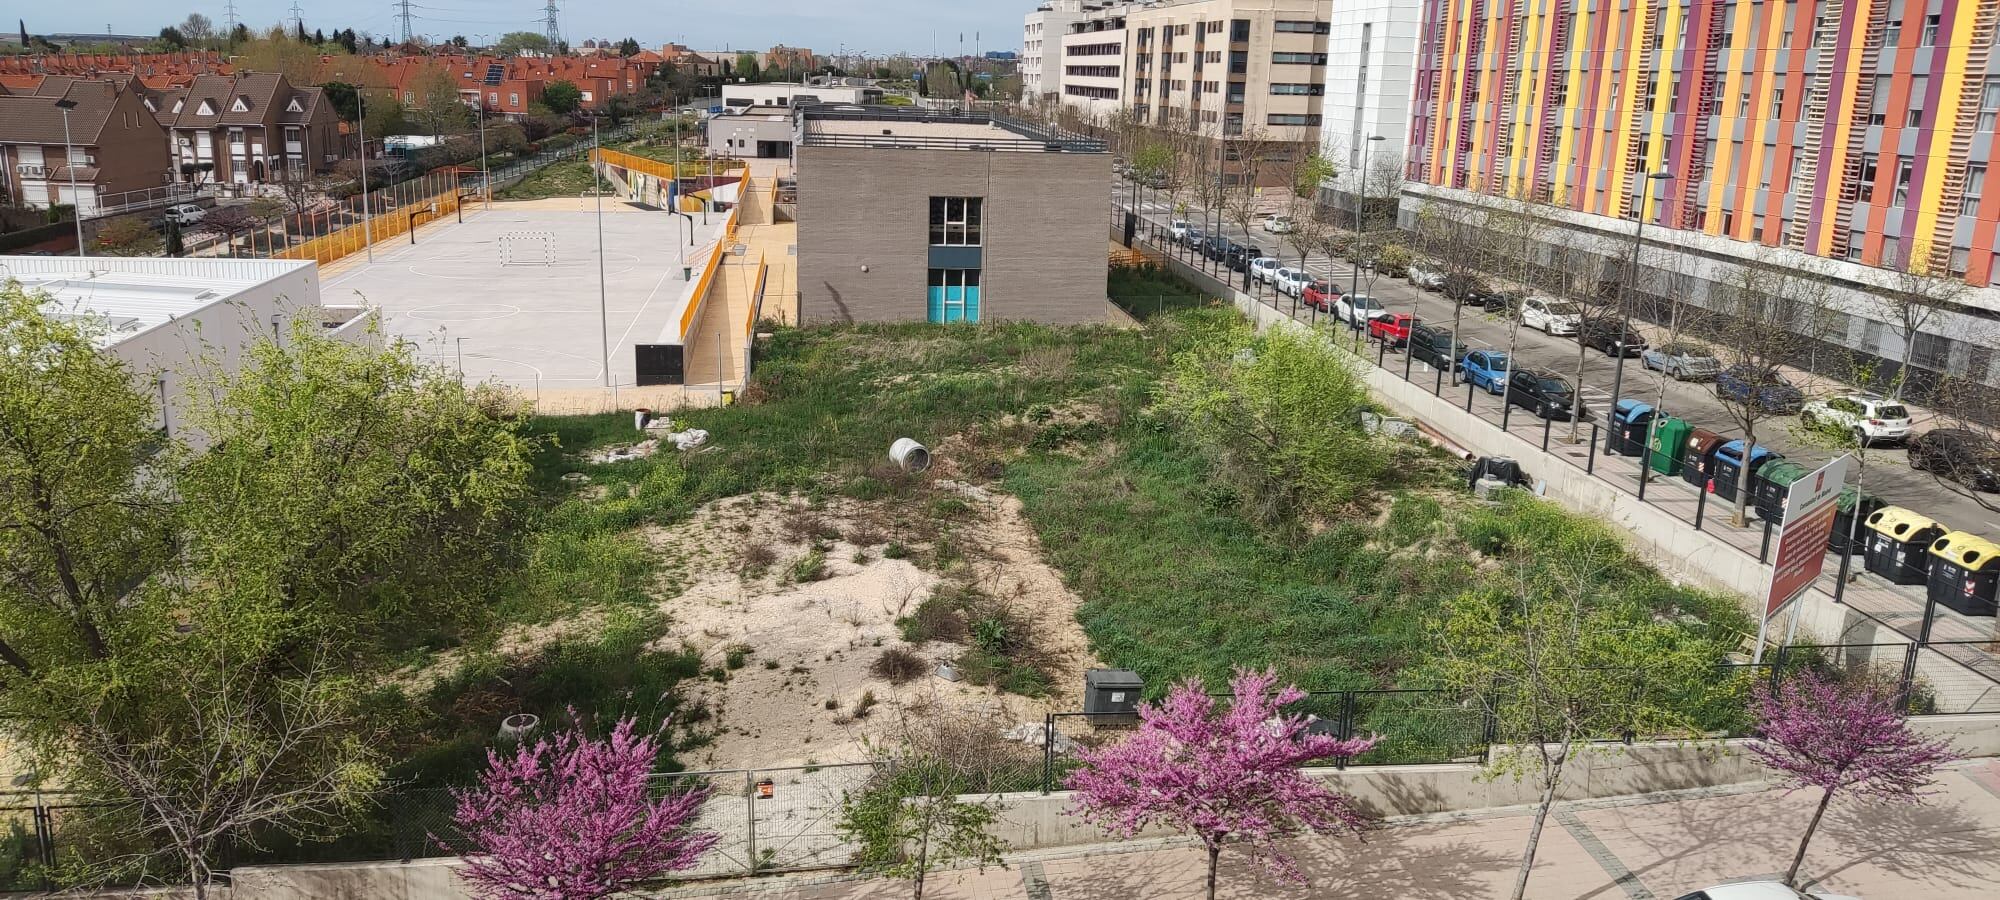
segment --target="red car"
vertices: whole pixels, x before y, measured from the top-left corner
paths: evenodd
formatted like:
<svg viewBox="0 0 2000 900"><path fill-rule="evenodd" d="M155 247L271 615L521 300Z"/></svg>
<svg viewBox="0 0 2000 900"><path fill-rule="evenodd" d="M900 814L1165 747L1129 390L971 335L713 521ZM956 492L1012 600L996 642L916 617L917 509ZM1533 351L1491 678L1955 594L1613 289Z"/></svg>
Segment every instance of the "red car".
<svg viewBox="0 0 2000 900"><path fill-rule="evenodd" d="M1326 313L1332 313L1334 305L1342 293L1338 287L1328 280L1314 280L1303 289L1302 298L1305 304Z"/></svg>
<svg viewBox="0 0 2000 900"><path fill-rule="evenodd" d="M1412 327L1422 322L1418 317L1407 313L1395 313L1377 316L1369 322L1368 332L1370 339L1385 341L1392 347L1400 348L1407 346Z"/></svg>

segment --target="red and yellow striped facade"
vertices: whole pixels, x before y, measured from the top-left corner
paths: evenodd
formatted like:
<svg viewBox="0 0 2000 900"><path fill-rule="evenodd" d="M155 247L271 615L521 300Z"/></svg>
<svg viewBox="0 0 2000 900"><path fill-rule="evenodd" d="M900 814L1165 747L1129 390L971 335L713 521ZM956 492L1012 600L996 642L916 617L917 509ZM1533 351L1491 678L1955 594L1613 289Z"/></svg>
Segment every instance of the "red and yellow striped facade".
<svg viewBox="0 0 2000 900"><path fill-rule="evenodd" d="M1981 202L2000 106L2000 54L1994 53L1999 0L1424 0L1406 177L1424 184L1536 198L1589 213L1626 217L1642 202L1647 222L1869 264L1951 271L1981 286L1991 283L2000 198ZM1637 184L1645 172L1672 176L1642 197Z"/></svg>

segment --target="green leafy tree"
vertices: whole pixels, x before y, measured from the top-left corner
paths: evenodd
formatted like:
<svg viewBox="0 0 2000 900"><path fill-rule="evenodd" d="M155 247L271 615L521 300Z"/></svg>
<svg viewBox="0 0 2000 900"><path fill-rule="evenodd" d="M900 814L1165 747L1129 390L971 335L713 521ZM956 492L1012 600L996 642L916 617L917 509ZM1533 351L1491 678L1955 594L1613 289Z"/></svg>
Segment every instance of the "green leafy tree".
<svg viewBox="0 0 2000 900"><path fill-rule="evenodd" d="M555 114L567 114L576 111L582 103L581 90L574 84L565 80L550 81L544 88L540 102Z"/></svg>
<svg viewBox="0 0 2000 900"><path fill-rule="evenodd" d="M1540 796L1511 897L1524 898L1542 830L1573 763L1588 752L1616 752L1617 743L1595 743L1631 735L1688 737L1701 730L1687 711L1712 686L1711 665L1728 648L1725 640L1690 629L1618 595L1614 585L1637 564L1610 530L1569 516L1549 505L1517 493L1496 513L1513 527L1542 535L1543 545L1533 554L1509 552L1504 539L1489 535L1483 548L1501 560L1501 568L1482 585L1455 598L1429 626L1440 654L1428 673L1485 709L1498 743L1490 773L1529 781Z"/></svg>
<svg viewBox="0 0 2000 900"><path fill-rule="evenodd" d="M899 722L901 753L861 791L843 795L836 828L858 845L854 863L863 871L911 881L914 900L922 900L927 875L934 870L971 863L981 868L999 864L1006 845L987 831L999 816L997 803L964 799L991 789L995 775L1022 762L1002 752L995 755L986 729L969 717L930 708L904 711Z"/></svg>
<svg viewBox="0 0 2000 900"><path fill-rule="evenodd" d="M1160 391L1157 406L1215 460L1220 479L1233 484L1256 519L1271 523L1297 523L1317 515L1330 515L1374 492L1393 463L1394 451L1362 431L1359 414L1369 406L1365 387L1352 360L1316 336L1278 329L1254 337L1247 323L1219 331L1176 356Z"/></svg>
<svg viewBox="0 0 2000 900"><path fill-rule="evenodd" d="M165 241L142 218L135 216L123 216L108 222L99 230L94 245L96 254L112 256L159 256L165 248Z"/></svg>
<svg viewBox="0 0 2000 900"><path fill-rule="evenodd" d="M495 53L502 56L511 56L518 55L525 51L545 54L551 51L552 47L546 35L534 32L518 31L503 34L492 48Z"/></svg>
<svg viewBox="0 0 2000 900"><path fill-rule="evenodd" d="M731 73L734 77L755 81L760 80L760 69L755 54L744 52L738 55L734 63Z"/></svg>

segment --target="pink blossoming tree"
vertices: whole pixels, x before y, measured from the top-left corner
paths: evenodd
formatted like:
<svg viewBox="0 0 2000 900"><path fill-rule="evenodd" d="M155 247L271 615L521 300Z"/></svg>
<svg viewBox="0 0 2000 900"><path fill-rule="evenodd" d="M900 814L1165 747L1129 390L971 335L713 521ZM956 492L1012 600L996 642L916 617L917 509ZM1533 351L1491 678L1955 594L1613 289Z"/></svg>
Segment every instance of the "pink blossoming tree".
<svg viewBox="0 0 2000 900"><path fill-rule="evenodd" d="M1790 789L1819 789L1822 795L1784 880L1794 888L1805 853L1824 813L1837 795L1852 794L1873 800L1920 803L1937 769L1957 756L1945 741L1926 739L1911 730L1893 690L1869 682L1839 683L1809 672L1786 679L1774 690L1760 683L1753 703L1761 738L1749 750L1765 766L1774 771Z"/></svg>
<svg viewBox="0 0 2000 900"><path fill-rule="evenodd" d="M1226 841L1242 842L1278 877L1303 884L1301 870L1279 849L1278 840L1303 832L1360 834L1372 821L1346 797L1298 769L1310 761L1351 758L1374 746L1374 737L1344 740L1308 732L1305 718L1282 714L1281 708L1305 696L1293 685L1273 691L1276 673L1239 670L1231 683L1235 701L1222 710L1197 679L1176 686L1161 705L1141 704L1139 730L1120 744L1078 754L1084 766L1070 776L1066 784L1077 793L1074 813L1114 834L1125 838L1158 824L1198 837L1207 853L1207 895L1215 898L1218 858Z"/></svg>
<svg viewBox="0 0 2000 900"><path fill-rule="evenodd" d="M598 900L673 871L689 869L717 843L717 835L689 828L709 794L707 788L655 797L647 779L658 752L656 735L635 735L633 721L626 717L602 740L591 739L578 727L519 748L509 757L489 750L488 768L476 788L456 793L455 821L468 842L462 875L479 897L497 900Z"/></svg>

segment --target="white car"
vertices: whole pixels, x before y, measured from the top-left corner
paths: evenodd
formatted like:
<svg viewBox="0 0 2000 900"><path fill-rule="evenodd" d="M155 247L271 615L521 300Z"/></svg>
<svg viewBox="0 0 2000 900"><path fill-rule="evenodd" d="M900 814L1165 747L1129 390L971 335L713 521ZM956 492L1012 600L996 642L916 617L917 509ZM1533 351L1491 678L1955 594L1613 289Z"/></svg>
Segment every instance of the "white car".
<svg viewBox="0 0 2000 900"><path fill-rule="evenodd" d="M1290 216L1273 216L1263 222L1262 229L1271 234L1289 234L1294 232L1295 228Z"/></svg>
<svg viewBox="0 0 2000 900"><path fill-rule="evenodd" d="M1446 279L1443 273L1428 266L1420 264L1410 266L1407 273L1407 278L1410 284L1421 289L1438 290L1442 289Z"/></svg>
<svg viewBox="0 0 2000 900"><path fill-rule="evenodd" d="M1807 403L1800 411L1802 424L1808 429L1846 432L1863 448L1879 443L1907 441L1911 433L1912 421L1907 407L1884 398L1862 394L1850 394Z"/></svg>
<svg viewBox="0 0 2000 900"><path fill-rule="evenodd" d="M1282 266L1281 262L1273 257L1257 257L1250 262L1249 267L1253 279L1258 282L1272 282L1276 273Z"/></svg>
<svg viewBox="0 0 2000 900"><path fill-rule="evenodd" d="M1388 312L1386 306L1377 299L1365 294L1344 295L1336 302L1334 311L1337 318L1355 329L1365 327L1369 321Z"/></svg>
<svg viewBox="0 0 2000 900"><path fill-rule="evenodd" d="M1582 317L1582 309L1574 303L1536 296L1523 301L1521 309L1522 323L1528 327L1538 329L1551 336L1564 336L1576 334L1580 328Z"/></svg>
<svg viewBox="0 0 2000 900"><path fill-rule="evenodd" d="M206 215L206 210L194 204L178 204L166 209L164 216L165 221L181 226L191 225L202 221Z"/></svg>
<svg viewBox="0 0 2000 900"><path fill-rule="evenodd" d="M1280 266L1273 275L1273 282L1279 292L1294 297L1302 296L1305 286L1314 280L1312 275L1304 270Z"/></svg>
<svg viewBox="0 0 2000 900"><path fill-rule="evenodd" d="M1802 893L1776 881L1756 881L1720 885L1680 896L1675 900L1859 900L1851 896L1822 893Z"/></svg>
<svg viewBox="0 0 2000 900"><path fill-rule="evenodd" d="M1173 240L1177 242L1184 241L1187 236L1190 224L1186 219L1175 219L1171 221L1170 230L1170 235Z"/></svg>

